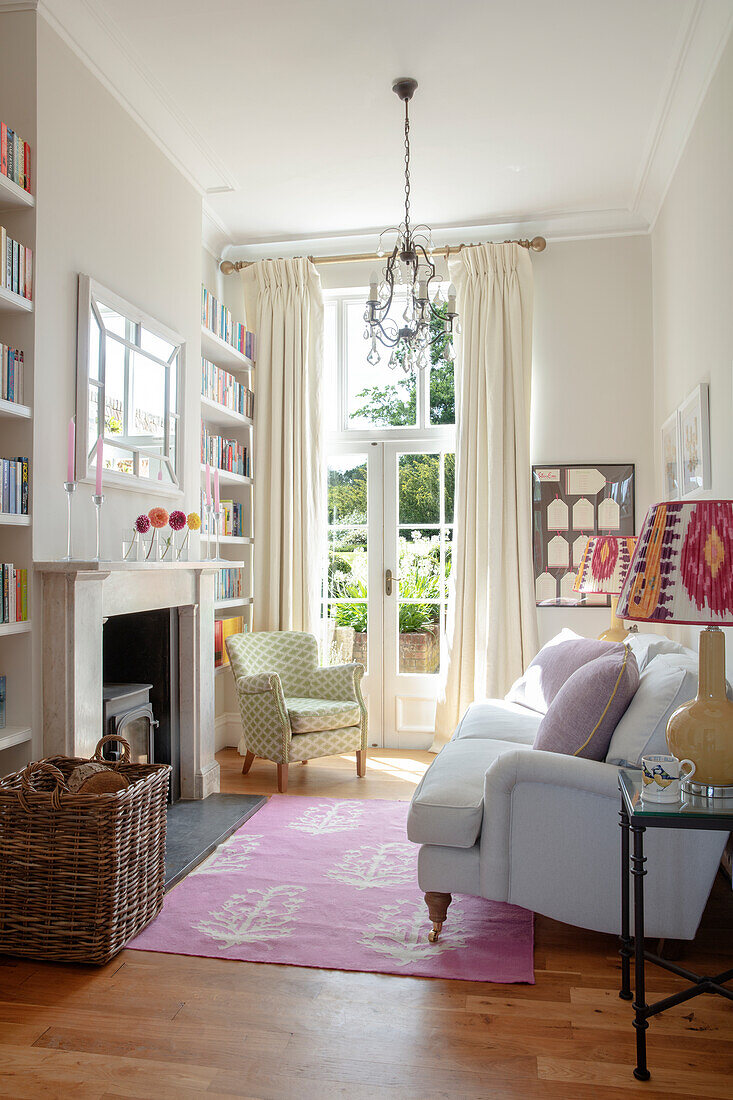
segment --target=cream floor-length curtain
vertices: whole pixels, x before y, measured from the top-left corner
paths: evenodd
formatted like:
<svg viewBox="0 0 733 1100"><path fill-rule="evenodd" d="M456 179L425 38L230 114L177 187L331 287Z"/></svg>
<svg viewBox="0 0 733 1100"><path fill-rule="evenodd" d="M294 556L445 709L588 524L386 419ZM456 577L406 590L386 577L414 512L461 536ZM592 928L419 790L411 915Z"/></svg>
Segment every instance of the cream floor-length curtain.
<svg viewBox="0 0 733 1100"><path fill-rule="evenodd" d="M321 573L324 520L324 452L322 415L323 347L323 302L319 275L310 260L299 258L260 261L244 272L248 319L253 317L258 348L255 375L254 486L254 595L253 626L255 630L292 630L318 632Z"/></svg>
<svg viewBox="0 0 733 1100"><path fill-rule="evenodd" d="M515 244L487 244L464 248L449 268L456 287L463 334L456 374L457 422L456 473L452 586L448 618L448 662L438 699L434 752L447 742L466 707L475 699L503 696L537 651L537 630L532 559L529 441L533 296L532 268L527 250Z"/></svg>

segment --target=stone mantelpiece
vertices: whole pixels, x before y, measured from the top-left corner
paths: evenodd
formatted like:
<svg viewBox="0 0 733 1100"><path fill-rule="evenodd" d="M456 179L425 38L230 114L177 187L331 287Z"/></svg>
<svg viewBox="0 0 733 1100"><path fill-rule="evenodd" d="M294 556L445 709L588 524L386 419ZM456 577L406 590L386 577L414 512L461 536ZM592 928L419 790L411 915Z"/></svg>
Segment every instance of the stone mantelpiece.
<svg viewBox="0 0 733 1100"><path fill-rule="evenodd" d="M159 563L75 561L34 563L43 581L43 702L45 755L90 756L103 732L102 686L103 674L103 623L110 616L174 607L179 610L179 648L181 797L202 798L219 790L219 768L214 755L214 567L211 562Z"/></svg>

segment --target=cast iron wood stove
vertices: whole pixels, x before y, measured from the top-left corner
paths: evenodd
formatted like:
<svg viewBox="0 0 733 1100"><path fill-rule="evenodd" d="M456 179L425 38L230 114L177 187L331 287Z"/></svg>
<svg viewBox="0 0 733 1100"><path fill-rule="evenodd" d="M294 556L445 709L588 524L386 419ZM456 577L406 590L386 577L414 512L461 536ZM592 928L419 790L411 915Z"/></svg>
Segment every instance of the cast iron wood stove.
<svg viewBox="0 0 733 1100"><path fill-rule="evenodd" d="M154 731L158 724L154 717L150 697L153 684L137 683L104 683L103 688L103 702L104 730L106 734L124 737L130 746L132 763L155 763ZM118 759L119 751L113 744L109 743L104 748L104 755L109 759Z"/></svg>

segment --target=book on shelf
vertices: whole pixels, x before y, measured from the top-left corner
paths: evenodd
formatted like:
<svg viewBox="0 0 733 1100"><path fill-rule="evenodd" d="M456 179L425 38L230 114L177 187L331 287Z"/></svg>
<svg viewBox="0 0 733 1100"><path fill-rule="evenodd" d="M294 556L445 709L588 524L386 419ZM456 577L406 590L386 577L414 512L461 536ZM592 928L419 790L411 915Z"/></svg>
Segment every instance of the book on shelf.
<svg viewBox="0 0 733 1100"><path fill-rule="evenodd" d="M202 396L219 404L239 414L252 419L254 415L254 395L253 391L239 383L232 374L217 366L208 360L202 357L202 367L201 388Z"/></svg>
<svg viewBox="0 0 733 1100"><path fill-rule="evenodd" d="M33 256L32 250L21 243L12 239L5 228L0 225L0 287L27 299L32 299L32 278Z"/></svg>
<svg viewBox="0 0 733 1100"><path fill-rule="evenodd" d="M222 535L239 537L244 534L243 523L244 508L242 504L233 500L225 500L221 499L220 504L223 511Z"/></svg>
<svg viewBox="0 0 733 1100"><path fill-rule="evenodd" d="M208 464L225 472L230 472L245 476L251 476L249 448L237 440L232 440L210 432L203 421L201 427L201 463Z"/></svg>
<svg viewBox="0 0 733 1100"><path fill-rule="evenodd" d="M0 122L0 172L13 182L28 192L31 192L31 150L29 145L20 135L4 122Z"/></svg>
<svg viewBox="0 0 733 1100"><path fill-rule="evenodd" d="M0 623L5 624L28 620L28 573L27 569L17 567L11 563L0 565Z"/></svg>
<svg viewBox="0 0 733 1100"><path fill-rule="evenodd" d="M232 313L202 283L202 290L201 317L203 326L222 340L253 361L255 357L255 339L254 334L246 330L244 325L233 320Z"/></svg>
<svg viewBox="0 0 733 1100"><path fill-rule="evenodd" d="M242 615L229 618L215 620L215 667L219 668L229 664L229 659L225 643L227 638L233 635L245 632L246 628L244 625Z"/></svg>
<svg viewBox="0 0 733 1100"><path fill-rule="evenodd" d="M22 351L4 344L0 343L0 398L7 401L17 403L24 403L24 357Z"/></svg>
<svg viewBox="0 0 733 1100"><path fill-rule="evenodd" d="M6 726L6 675L0 675L0 729L4 729Z"/></svg>
<svg viewBox="0 0 733 1100"><path fill-rule="evenodd" d="M1 490L0 503L0 512L8 514L21 515L28 515L28 459L24 457L8 459L0 459L0 486Z"/></svg>
<svg viewBox="0 0 733 1100"><path fill-rule="evenodd" d="M241 566L237 567L233 566L220 568L215 575L214 584L214 601L219 601L239 598L243 597L242 572Z"/></svg>

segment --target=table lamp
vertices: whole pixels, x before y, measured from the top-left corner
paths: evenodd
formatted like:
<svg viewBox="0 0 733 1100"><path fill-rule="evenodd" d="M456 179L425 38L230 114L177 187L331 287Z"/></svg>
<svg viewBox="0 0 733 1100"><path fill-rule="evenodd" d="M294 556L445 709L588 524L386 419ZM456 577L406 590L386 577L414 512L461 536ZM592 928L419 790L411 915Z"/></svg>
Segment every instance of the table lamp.
<svg viewBox="0 0 733 1100"><path fill-rule="evenodd" d="M684 790L713 798L733 796L733 702L727 699L725 673L725 636L720 627L733 624L733 500L675 501L653 505L647 515L619 599L618 613L627 620L706 626L699 636L699 674L697 698L679 707L668 720L667 735L668 748L677 758L689 758L697 765L693 778L683 781Z"/></svg>
<svg viewBox="0 0 733 1100"><path fill-rule="evenodd" d="M618 596L630 565L636 542L636 537L608 536L593 536L588 539L574 585L574 590L586 594L602 594L611 596L611 627L599 635L599 640L616 641L624 641L628 633L617 613Z"/></svg>

